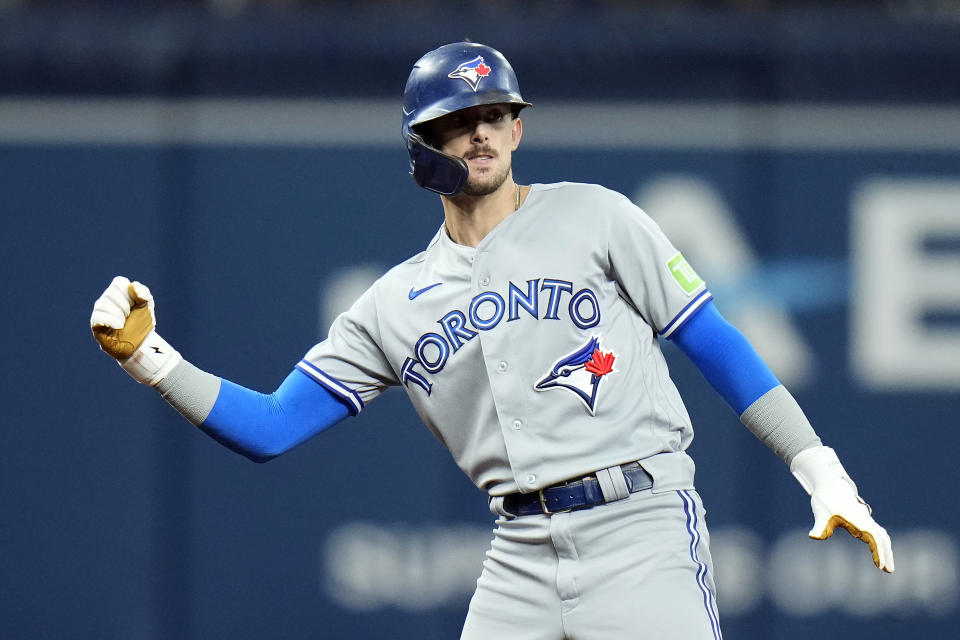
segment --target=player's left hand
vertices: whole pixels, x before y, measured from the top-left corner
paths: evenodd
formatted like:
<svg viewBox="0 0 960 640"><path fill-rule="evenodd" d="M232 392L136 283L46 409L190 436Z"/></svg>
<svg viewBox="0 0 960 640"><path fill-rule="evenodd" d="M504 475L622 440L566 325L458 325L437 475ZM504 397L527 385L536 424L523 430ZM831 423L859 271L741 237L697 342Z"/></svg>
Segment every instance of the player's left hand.
<svg viewBox="0 0 960 640"><path fill-rule="evenodd" d="M894 562L891 543L888 532L873 519L869 505L858 495L857 487L844 469L833 449L823 446L817 446L803 451L794 458L791 464L791 471L811 497L811 501L815 522L809 534L811 538L823 540L831 536L837 527L845 528L853 537L860 539L870 546L875 566L888 573L894 572Z"/></svg>

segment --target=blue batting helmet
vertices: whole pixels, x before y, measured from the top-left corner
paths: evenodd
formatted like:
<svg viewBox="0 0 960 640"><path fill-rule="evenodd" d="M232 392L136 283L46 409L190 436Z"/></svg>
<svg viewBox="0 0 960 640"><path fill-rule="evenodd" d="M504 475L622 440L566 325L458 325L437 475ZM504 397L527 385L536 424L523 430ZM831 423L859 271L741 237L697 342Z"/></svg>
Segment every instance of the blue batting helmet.
<svg viewBox="0 0 960 640"><path fill-rule="evenodd" d="M480 105L507 103L516 105L515 110L531 105L521 97L515 74L507 59L497 50L479 43L461 42L444 45L427 53L415 63L404 88L402 135L406 143L410 159L410 171L419 186L443 195L454 195L461 190L468 176L467 164L460 158L443 153L426 141L416 130L417 126L456 111Z"/></svg>

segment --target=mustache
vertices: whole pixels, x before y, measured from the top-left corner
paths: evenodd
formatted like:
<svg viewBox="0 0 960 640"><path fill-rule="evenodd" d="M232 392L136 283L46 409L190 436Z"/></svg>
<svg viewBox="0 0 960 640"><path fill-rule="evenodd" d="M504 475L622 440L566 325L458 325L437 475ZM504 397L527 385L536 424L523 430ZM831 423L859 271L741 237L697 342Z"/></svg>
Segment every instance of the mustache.
<svg viewBox="0 0 960 640"><path fill-rule="evenodd" d="M472 149L466 153L463 157L466 161L467 160L483 155L487 155L493 157L497 157L497 154L492 148L484 146L485 147L479 147Z"/></svg>

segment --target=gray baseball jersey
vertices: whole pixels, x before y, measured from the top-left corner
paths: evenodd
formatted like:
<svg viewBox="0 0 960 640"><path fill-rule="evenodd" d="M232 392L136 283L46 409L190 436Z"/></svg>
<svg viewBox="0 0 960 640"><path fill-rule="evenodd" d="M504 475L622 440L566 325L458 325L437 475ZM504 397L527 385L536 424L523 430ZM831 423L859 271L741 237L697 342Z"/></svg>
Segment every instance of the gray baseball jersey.
<svg viewBox="0 0 960 640"><path fill-rule="evenodd" d="M655 223L623 195L593 184L533 184L524 205L493 229L476 248L454 244L442 226L425 251L388 271L333 323L328 338L311 349L297 366L347 402L356 412L390 386L403 386L424 423L450 451L459 467L481 488L495 496L529 491L637 459L654 478L654 492L693 488L693 462L684 452L693 436L689 418L669 374L656 337L667 336L712 295Z"/></svg>

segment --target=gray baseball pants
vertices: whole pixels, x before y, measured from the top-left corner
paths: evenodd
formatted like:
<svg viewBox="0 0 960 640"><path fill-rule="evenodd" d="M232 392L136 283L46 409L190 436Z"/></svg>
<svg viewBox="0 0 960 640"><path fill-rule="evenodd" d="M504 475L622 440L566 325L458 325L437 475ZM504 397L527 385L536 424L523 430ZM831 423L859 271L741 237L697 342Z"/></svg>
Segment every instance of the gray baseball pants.
<svg viewBox="0 0 960 640"><path fill-rule="evenodd" d="M468 612L460 640L615 640L633 638L664 640L721 640L705 512L699 495L693 490L653 493L648 490L631 494L628 498L589 509L547 516L537 515L500 519Z"/></svg>

